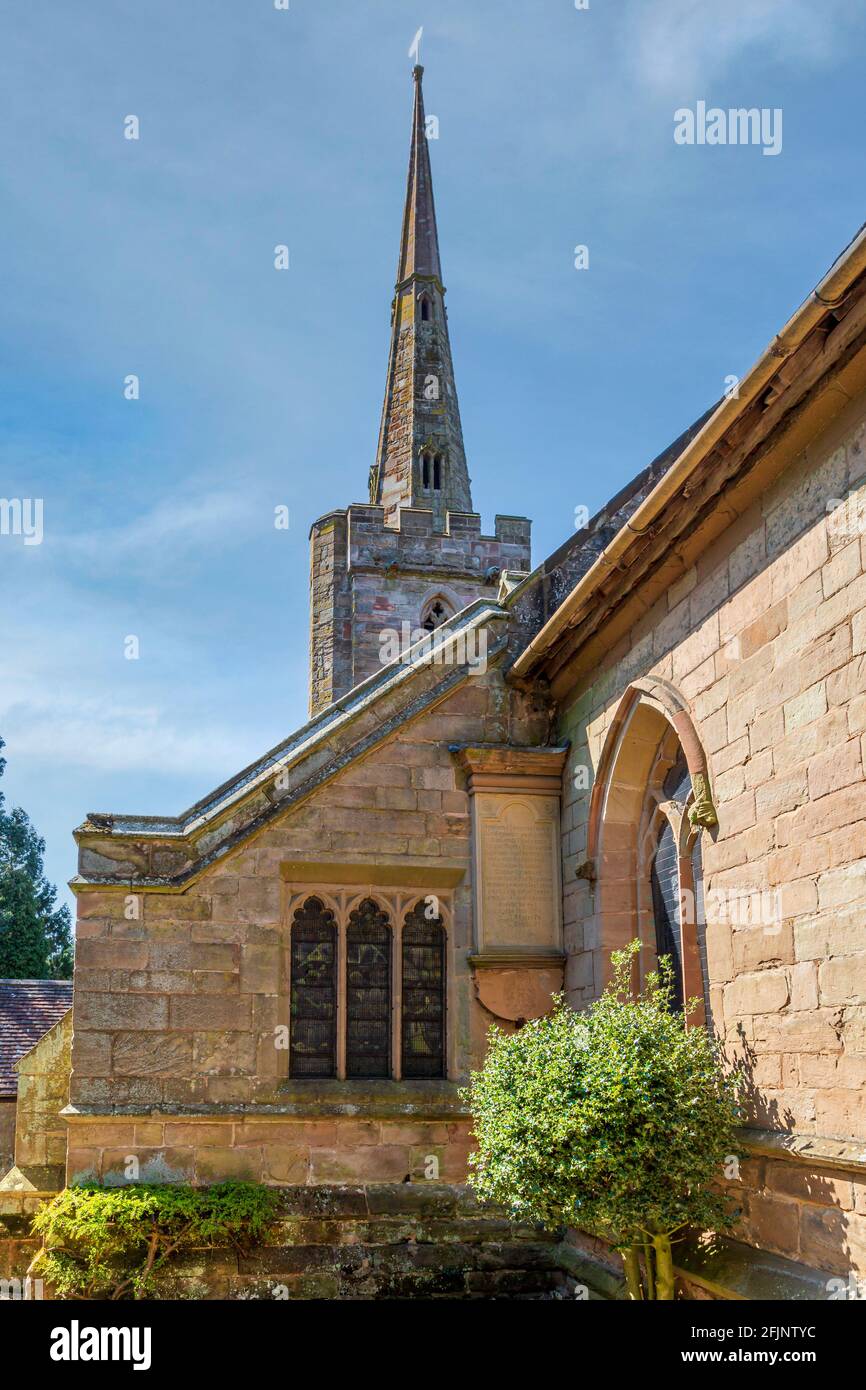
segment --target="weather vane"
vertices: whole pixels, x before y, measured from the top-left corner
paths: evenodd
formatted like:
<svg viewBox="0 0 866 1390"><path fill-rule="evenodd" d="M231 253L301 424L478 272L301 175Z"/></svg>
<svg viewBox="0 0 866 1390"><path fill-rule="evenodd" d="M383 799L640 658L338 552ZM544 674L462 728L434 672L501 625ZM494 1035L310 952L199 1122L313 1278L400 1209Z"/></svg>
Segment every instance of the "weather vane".
<svg viewBox="0 0 866 1390"><path fill-rule="evenodd" d="M409 49L408 54L410 58L414 59L415 65L420 66L420 48L423 31L423 26L418 28Z"/></svg>

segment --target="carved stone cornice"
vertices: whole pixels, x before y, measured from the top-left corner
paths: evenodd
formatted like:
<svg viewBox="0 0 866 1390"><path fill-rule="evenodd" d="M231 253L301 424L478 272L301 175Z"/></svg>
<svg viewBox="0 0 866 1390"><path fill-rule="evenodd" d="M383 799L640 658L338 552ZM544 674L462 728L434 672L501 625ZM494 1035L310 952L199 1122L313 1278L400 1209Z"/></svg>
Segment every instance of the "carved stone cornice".
<svg viewBox="0 0 866 1390"><path fill-rule="evenodd" d="M519 788L521 793L560 794L561 780L569 747L568 743L552 747L519 747L503 744L453 746L450 751L467 776L470 796L478 791L499 791Z"/></svg>

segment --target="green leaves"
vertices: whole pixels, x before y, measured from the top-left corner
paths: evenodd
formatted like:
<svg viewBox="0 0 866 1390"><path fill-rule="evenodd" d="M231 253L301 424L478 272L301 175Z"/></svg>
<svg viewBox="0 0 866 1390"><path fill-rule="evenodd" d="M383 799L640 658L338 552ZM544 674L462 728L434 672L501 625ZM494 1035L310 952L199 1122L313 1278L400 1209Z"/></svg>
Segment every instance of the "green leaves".
<svg viewBox="0 0 866 1390"><path fill-rule="evenodd" d="M43 1236L43 1247L32 1270L53 1284L61 1297L96 1298L144 1297L153 1291L155 1273L178 1251L226 1246L259 1239L268 1229L276 1213L278 1197L274 1190L257 1184L228 1182L204 1188L169 1185L131 1185L120 1188L69 1187L40 1209L33 1221L33 1231Z"/></svg>
<svg viewBox="0 0 866 1390"><path fill-rule="evenodd" d="M686 1029L683 1017L670 1011L671 971L667 960L649 976L638 999L631 996L632 963L640 947L636 941L623 952L613 953L613 983L588 1011L578 1016L559 997L551 1014L509 1035L491 1029L489 1050L482 1070L474 1074L467 1094L479 1146L470 1180L481 1198L509 1206L516 1216L555 1225L569 1222L628 1244L648 1233L672 1232L687 1224L714 1230L731 1223L723 1201L715 1190L726 1157L735 1151L734 1132L738 1117L735 1081L723 1072L712 1038L700 1026Z"/></svg>

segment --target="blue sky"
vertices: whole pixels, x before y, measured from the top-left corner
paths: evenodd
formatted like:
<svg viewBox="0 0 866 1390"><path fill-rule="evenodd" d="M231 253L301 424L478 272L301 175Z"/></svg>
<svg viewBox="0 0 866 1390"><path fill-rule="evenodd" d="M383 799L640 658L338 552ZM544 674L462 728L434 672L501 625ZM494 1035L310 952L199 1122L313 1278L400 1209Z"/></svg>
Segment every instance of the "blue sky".
<svg viewBox="0 0 866 1390"><path fill-rule="evenodd" d="M726 375L742 374L862 223L864 26L850 0L591 0L588 12L568 0L376 0L292 0L286 12L267 0L103 0L75 6L53 3L0 9L0 126L4 253L0 259L0 496L44 499L43 544L0 535L0 732L7 744L6 798L24 806L47 841L47 871L63 888L76 867L71 831L88 810L174 814L291 732L306 717L309 522L326 510L364 499L381 406L408 145L411 95L409 41L422 24L426 110L440 120L431 151L455 365L476 507L490 528L495 511L531 515L537 560L567 537L578 505L595 510L722 392ZM676 146L673 112L696 103L783 109L783 151L774 158L751 146ZM290 246L291 270L274 270L273 246ZM589 270L574 270L574 245L589 246ZM127 374L140 376L140 400L123 398ZM124 117L139 117L140 140L123 139ZM273 528L278 505L290 507L289 531ZM126 636L139 637L139 660L124 658Z"/></svg>

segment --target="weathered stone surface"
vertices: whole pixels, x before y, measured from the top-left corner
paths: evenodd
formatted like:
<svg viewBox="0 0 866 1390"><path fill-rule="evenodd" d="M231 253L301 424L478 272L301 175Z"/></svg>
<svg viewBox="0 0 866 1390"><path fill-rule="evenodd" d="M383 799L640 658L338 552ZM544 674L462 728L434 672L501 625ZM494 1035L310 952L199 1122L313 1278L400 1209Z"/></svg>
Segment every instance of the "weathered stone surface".
<svg viewBox="0 0 866 1390"><path fill-rule="evenodd" d="M188 1067L192 1059L192 1040L184 1034L165 1032L144 1034L118 1032L113 1036L112 1057L112 1070L115 1075L130 1076L174 1076Z"/></svg>
<svg viewBox="0 0 866 1390"><path fill-rule="evenodd" d="M772 493L755 501L653 608L564 697L558 735L589 751L593 778L586 787L563 785L563 864L570 862L569 825L588 824L587 846L595 876L590 894L565 890L565 940L572 954L565 973L573 1002L583 1005L596 996L606 977L608 949L638 934L645 940L647 965L656 953L649 881L651 798L672 756L664 736L675 715L648 715L624 735L616 719L630 681L669 681L672 705L685 702L707 766L720 824L701 840L706 908L707 988L715 1029L748 1071L750 1104L758 1122L811 1135L866 1140L866 1111L857 1063L866 1051L866 980L861 911L866 899L863 736L866 670L858 664L864 589L863 546L841 542L829 523L822 490L833 484L844 497L846 458L862 457L863 397L776 477ZM850 1180L784 1168L745 1206L745 1239L834 1271L851 1243L839 1214L850 1208ZM601 759L614 739L622 740L612 772ZM603 799L592 787L607 774Z"/></svg>
<svg viewBox="0 0 866 1390"><path fill-rule="evenodd" d="M512 1022L540 1017L550 1011L552 995L561 990L563 978L562 968L556 967L550 970L538 969L497 969L487 968L476 970L474 980L476 993L484 1008L496 1018Z"/></svg>

